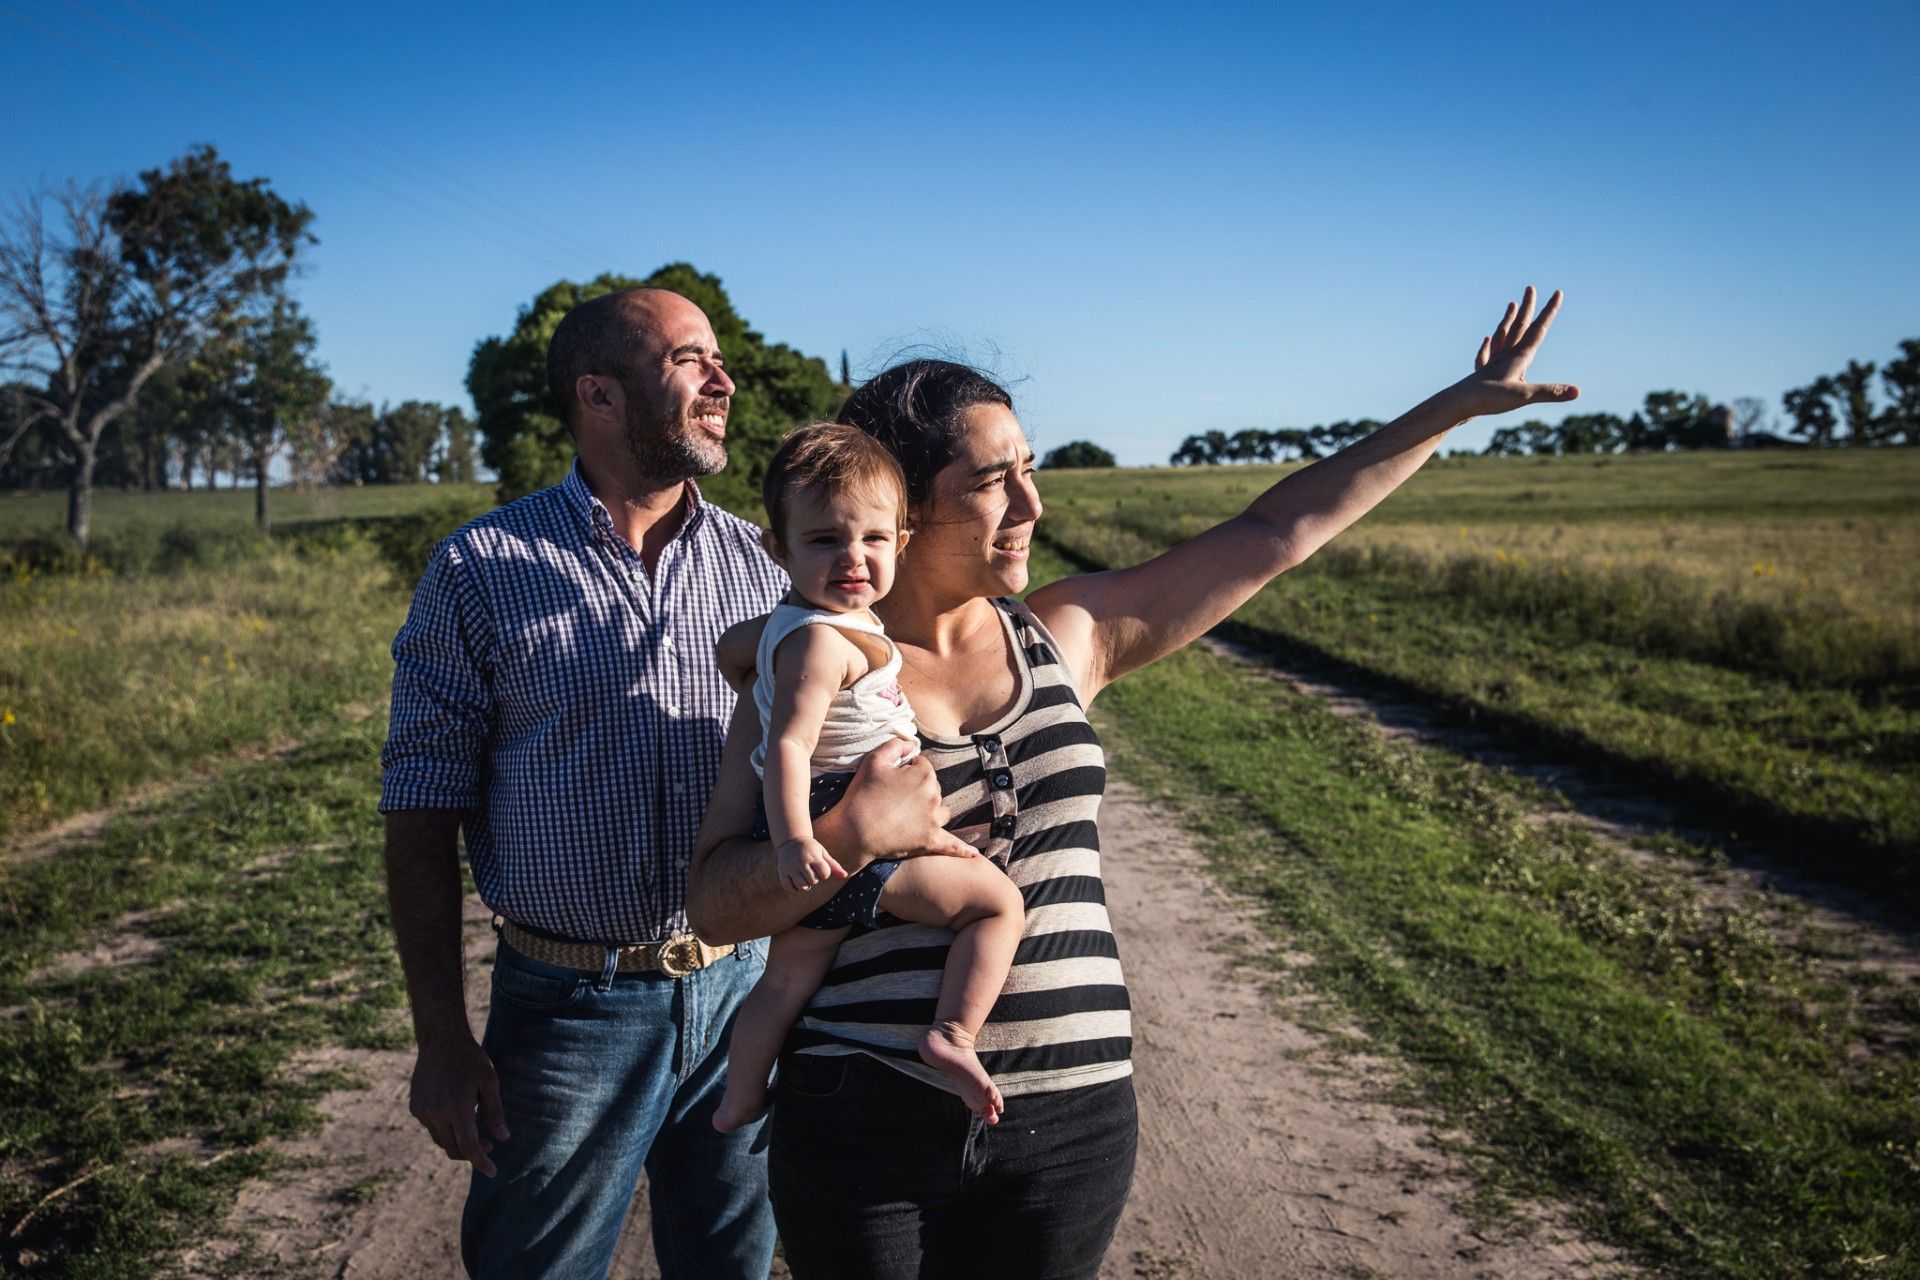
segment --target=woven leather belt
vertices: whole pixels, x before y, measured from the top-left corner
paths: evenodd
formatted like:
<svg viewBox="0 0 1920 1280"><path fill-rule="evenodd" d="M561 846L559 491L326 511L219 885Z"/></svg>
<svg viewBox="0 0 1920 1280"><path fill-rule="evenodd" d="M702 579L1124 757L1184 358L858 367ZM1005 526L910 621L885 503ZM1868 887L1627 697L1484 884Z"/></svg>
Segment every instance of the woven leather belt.
<svg viewBox="0 0 1920 1280"><path fill-rule="evenodd" d="M691 933L681 933L662 941L619 946L616 973L657 972L672 978L681 978L733 953L734 945L710 946ZM504 919L498 925L499 937L515 950L532 959L578 971L597 974L604 970L606 947L591 944L559 941L539 935Z"/></svg>

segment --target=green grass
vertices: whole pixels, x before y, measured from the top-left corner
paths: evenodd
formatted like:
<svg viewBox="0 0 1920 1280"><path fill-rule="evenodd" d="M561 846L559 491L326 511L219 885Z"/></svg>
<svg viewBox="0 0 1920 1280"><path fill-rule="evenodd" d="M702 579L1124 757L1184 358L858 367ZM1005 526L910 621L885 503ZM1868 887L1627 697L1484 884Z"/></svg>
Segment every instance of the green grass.
<svg viewBox="0 0 1920 1280"><path fill-rule="evenodd" d="M1482 1182L1498 1191L1569 1201L1580 1226L1665 1275L1766 1278L1920 1274L1911 1225L1920 1187L1920 1070L1910 1052L1920 999L1859 990L1786 944L1762 912L1711 905L1684 868L1603 850L1572 828L1528 822L1517 786L1441 752L1396 745L1235 664L1191 650L1119 682L1100 704L1118 768L1172 801L1197 830L1223 878L1256 898L1287 952L1315 957L1297 978L1340 1003L1374 1041L1408 1062L1421 1098L1461 1131Z"/></svg>
<svg viewBox="0 0 1920 1280"><path fill-rule="evenodd" d="M18 1235L0 1234L0 1271L33 1276L147 1278L170 1252L218 1227L241 1184L278 1166L268 1140L318 1128L317 1098L352 1082L337 1073L296 1070L300 1050L325 1045L404 1047L403 997L382 898L380 827L374 809L384 716L330 728L289 758L242 767L151 812L123 816L99 836L27 865L6 867L0 885L0 1171L0 1228L8 1234L55 1189L87 1179L46 1203ZM45 971L51 958L130 930L152 941L145 959L81 972Z"/></svg>
<svg viewBox="0 0 1920 1280"><path fill-rule="evenodd" d="M1920 1186L1920 1000L1910 988L1847 975L1771 908L1719 906L1699 890L1695 861L1628 857L1524 817L1519 787L1437 751L1394 746L1238 666L1192 651L1123 680L1100 703L1116 769L1142 780L1186 813L1224 878L1257 898L1289 951L1316 957L1301 978L1407 1063L1420 1097L1457 1130L1487 1187L1569 1201L1582 1227L1664 1274L1735 1277L1920 1275L1909 1237ZM195 552L156 576L22 573L0 591L0 700L16 714L9 733L52 735L0 758L0 788L20 774L43 784L8 811L20 830L283 735L306 740L292 755L240 765L47 857L0 867L0 1270L75 1277L146 1276L222 1222L240 1185L276 1167L268 1139L316 1127L315 1099L339 1080L297 1070L303 1048L402 1044L401 995L381 894L376 798L382 714L351 722L337 712L385 692L388 642L405 604L408 566L455 520L442 492L384 493L363 537L317 517L304 534L211 557ZM1577 736L1646 731L1650 767L1663 775L1732 741L1758 758L1828 766L1905 732L1894 700L1841 685L1767 682L1734 666L1638 652L1616 636L1573 645L1539 621L1411 590L1409 578L1353 570L1290 575L1288 614L1261 598L1248 625L1384 670L1396 653L1429 654L1402 681L1476 707L1497 704L1468 678L1514 682L1514 707ZM1709 508L1720 481L1657 460L1643 472L1595 470L1545 506L1597 537L1628 539L1607 511L1623 502ZM1133 503L1132 485L1185 521L1257 477L1122 475L1049 483L1050 523L1092 538L1095 497ZM1501 509L1519 466L1439 468L1446 515L1394 526L1410 539L1470 509ZM143 958L78 974L46 970L50 958L130 934L151 940ZM1881 530L1899 521L1876 494L1905 484L1848 473ZM1900 585L1875 579L1847 607L1898 608ZM1727 503L1702 525L1741 531L1756 520ZM1835 530L1833 494L1815 503L1802 489L1796 502ZM1790 757L1767 724L1805 734ZM1898 812L1864 791L1859 814ZM1701 740L1670 742L1690 722Z"/></svg>
<svg viewBox="0 0 1920 1280"><path fill-rule="evenodd" d="M0 868L0 1233L0 1271L33 1275L142 1278L223 1221L238 1187L280 1165L267 1140L316 1128L315 1099L351 1080L297 1068L300 1050L325 1045L401 1047L407 1036L395 1014L403 999L385 915L376 802L391 640L425 549L486 499L424 487L352 495L263 541L206 493L188 503L134 502L105 514L110 554L42 569L17 557L0 590L0 835L22 835L77 810L120 802L140 787L210 770L213 779L118 817L101 832ZM143 944L128 961L74 973L47 960L129 935ZM285 740L300 746L235 767L234 754Z"/></svg>
<svg viewBox="0 0 1920 1280"><path fill-rule="evenodd" d="M1536 744L1596 760L1693 807L1700 820L1801 857L1812 870L1913 900L1920 858L1920 599L1910 566L1920 552L1920 451L1898 450L1873 459L1842 456L1479 460L1438 465L1313 560L1276 582L1236 615L1238 637L1287 658L1327 662L1498 725ZM1282 469L1063 476L1049 487L1042 536L1086 566L1134 563L1236 510Z"/></svg>
<svg viewBox="0 0 1920 1280"><path fill-rule="evenodd" d="M154 537L179 526L202 530L249 531L254 528L254 491L250 488L149 492L100 489L94 494L93 533L102 538ZM323 522L371 520L413 514L423 508L454 501L468 506L492 506L491 484L331 486L311 489L277 488L270 494L270 510L276 530ZM65 533L66 493L32 493L0 491L0 543L31 536L55 536Z"/></svg>
<svg viewBox="0 0 1920 1280"><path fill-rule="evenodd" d="M374 548L364 539L343 539L303 554L274 544L222 565L193 565L170 574L134 577L98 573L41 575L0 585L0 752L0 839L114 800L142 783L168 779L247 746L305 734L351 705L382 699L392 676L385 650L405 611L405 593Z"/></svg>

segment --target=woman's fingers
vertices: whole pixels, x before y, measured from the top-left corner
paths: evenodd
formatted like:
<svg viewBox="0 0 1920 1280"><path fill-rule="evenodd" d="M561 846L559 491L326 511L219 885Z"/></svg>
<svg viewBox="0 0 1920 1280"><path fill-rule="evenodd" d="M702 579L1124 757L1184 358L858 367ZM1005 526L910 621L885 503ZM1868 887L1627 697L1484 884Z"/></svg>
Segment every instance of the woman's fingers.
<svg viewBox="0 0 1920 1280"><path fill-rule="evenodd" d="M1484 369L1491 359L1492 335L1483 338L1475 358L1475 369Z"/></svg>
<svg viewBox="0 0 1920 1280"><path fill-rule="evenodd" d="M1548 402L1563 402L1577 399L1579 395L1579 388L1571 384L1525 384L1524 389L1528 398L1527 403Z"/></svg>
<svg viewBox="0 0 1920 1280"><path fill-rule="evenodd" d="M1512 333L1517 307L1515 303L1510 301L1506 305L1502 318L1490 340L1490 355L1497 354L1505 349Z"/></svg>
<svg viewBox="0 0 1920 1280"><path fill-rule="evenodd" d="M973 844L962 838L961 834L942 830L921 852L928 854L961 857L972 857L979 856L979 849ZM987 833L985 827L977 829L983 840Z"/></svg>
<svg viewBox="0 0 1920 1280"><path fill-rule="evenodd" d="M1512 344L1518 344L1532 320L1536 301L1536 291L1530 283L1525 288L1509 336Z"/></svg>
<svg viewBox="0 0 1920 1280"><path fill-rule="evenodd" d="M902 737L893 737L873 750L867 758L873 762L874 767L897 767L906 765L918 755L918 744Z"/></svg>
<svg viewBox="0 0 1920 1280"><path fill-rule="evenodd" d="M1539 316L1521 336L1520 343L1530 353L1539 347L1558 312L1563 300L1563 292L1557 289L1551 296Z"/></svg>

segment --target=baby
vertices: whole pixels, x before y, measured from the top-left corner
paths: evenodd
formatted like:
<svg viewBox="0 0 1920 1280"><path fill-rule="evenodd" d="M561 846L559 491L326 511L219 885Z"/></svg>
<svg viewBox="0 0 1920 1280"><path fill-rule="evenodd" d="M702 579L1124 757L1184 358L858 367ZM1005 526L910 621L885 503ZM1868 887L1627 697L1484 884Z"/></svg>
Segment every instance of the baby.
<svg viewBox="0 0 1920 1280"><path fill-rule="evenodd" d="M898 736L917 742L914 718L896 682L903 661L870 607L888 593L907 541L905 480L890 450L854 427L818 422L789 434L769 464L763 490L770 523L764 545L790 575L793 591L770 615L731 628L718 644L721 669L744 697L749 678L764 734L752 760L763 781L764 831L776 850L782 883L794 893L808 893L846 872L815 838L811 821L838 801L865 754ZM871 862L796 926L772 938L765 974L742 1004L733 1027L725 1092L713 1122L724 1133L754 1120L766 1111L769 1077L788 1030L825 976L853 924L872 925L877 910L906 921L954 930L932 1026L916 1046L921 1060L945 1076L970 1109L996 1124L1004 1103L973 1049L975 1037L1004 984L1024 925L1022 896L1004 872L986 858L926 857Z"/></svg>

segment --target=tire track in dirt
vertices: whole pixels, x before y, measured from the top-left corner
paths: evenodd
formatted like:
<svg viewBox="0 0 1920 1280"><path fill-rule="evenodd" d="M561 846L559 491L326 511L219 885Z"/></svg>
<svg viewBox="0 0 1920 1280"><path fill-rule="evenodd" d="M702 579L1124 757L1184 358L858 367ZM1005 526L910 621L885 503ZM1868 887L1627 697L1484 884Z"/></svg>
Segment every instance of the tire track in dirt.
<svg viewBox="0 0 1920 1280"><path fill-rule="evenodd" d="M1576 1238L1547 1207L1535 1211L1531 1238L1495 1238L1458 1208L1474 1190L1459 1165L1432 1147L1434 1132L1425 1118L1377 1100L1394 1073L1391 1062L1340 1049L1288 1017L1247 959L1267 968L1288 959L1255 922L1252 904L1215 883L1185 831L1123 781L1111 780L1102 813L1103 875L1134 1006L1136 1086L1140 1099L1141 1147L1133 1194L1102 1273L1103 1280L1235 1280L1259 1277L1345 1278L1586 1277L1618 1273L1607 1251Z"/></svg>
<svg viewBox="0 0 1920 1280"><path fill-rule="evenodd" d="M135 787L111 804L68 816L46 827L0 842L0 868L24 864L67 846L97 838L112 821L127 816L138 816L238 768L265 761L287 759L306 745L309 739L288 736L237 750L175 778L155 780ZM335 723L358 723L387 708L385 699L350 704L335 711Z"/></svg>
<svg viewBox="0 0 1920 1280"><path fill-rule="evenodd" d="M1310 669L1279 665L1269 654L1212 635L1200 641L1210 651L1314 699L1338 717L1371 723L1390 740L1438 748L1547 789L1555 799L1526 806L1530 822L1573 824L1607 850L1632 861L1686 873L1692 890L1719 908L1754 911L1777 936L1836 977L1856 985L1862 969L1892 982L1888 990L1920 982L1920 938L1911 919L1904 919L1868 893L1820 881L1768 857L1743 850L1739 859L1711 867L1652 852L1654 839L1668 832L1724 854L1724 834L1701 826L1681 806L1607 779L1600 771L1524 749L1499 734L1462 723L1458 715ZM1911 1031L1888 1023L1876 1031L1905 1041ZM1877 1010L1867 1009L1868 1020L1878 1023Z"/></svg>

